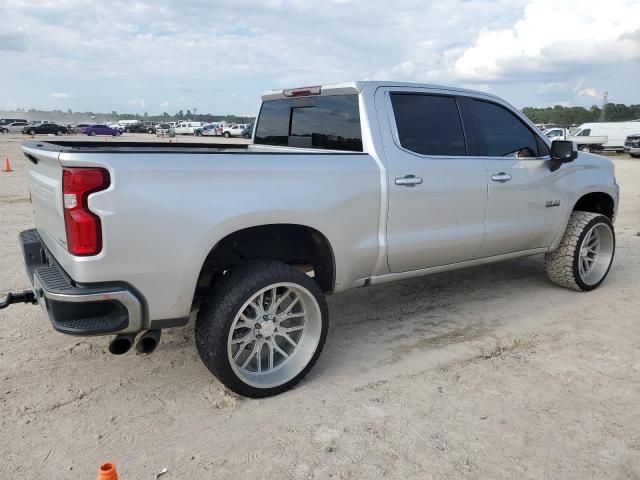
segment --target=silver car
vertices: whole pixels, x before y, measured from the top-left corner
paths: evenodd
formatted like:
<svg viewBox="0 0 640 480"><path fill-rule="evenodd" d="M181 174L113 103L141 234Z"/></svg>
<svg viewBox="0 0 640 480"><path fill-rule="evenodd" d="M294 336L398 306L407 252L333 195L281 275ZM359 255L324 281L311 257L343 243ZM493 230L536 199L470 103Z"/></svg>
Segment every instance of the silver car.
<svg viewBox="0 0 640 480"><path fill-rule="evenodd" d="M30 124L27 122L17 121L19 122L14 122L0 126L0 133L22 133L23 129Z"/></svg>

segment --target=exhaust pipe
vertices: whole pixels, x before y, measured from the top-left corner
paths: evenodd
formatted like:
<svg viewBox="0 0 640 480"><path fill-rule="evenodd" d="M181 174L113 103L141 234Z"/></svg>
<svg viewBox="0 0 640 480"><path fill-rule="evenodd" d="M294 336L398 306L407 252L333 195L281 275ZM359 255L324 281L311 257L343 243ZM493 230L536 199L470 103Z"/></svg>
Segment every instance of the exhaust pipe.
<svg viewBox="0 0 640 480"><path fill-rule="evenodd" d="M131 348L134 342L135 338L135 334L121 334L114 337L110 342L108 348L110 353L116 355L121 355L128 352Z"/></svg>
<svg viewBox="0 0 640 480"><path fill-rule="evenodd" d="M149 330L142 334L137 342L136 347L137 352L145 354L149 354L153 352L156 348L160 340L161 330Z"/></svg>

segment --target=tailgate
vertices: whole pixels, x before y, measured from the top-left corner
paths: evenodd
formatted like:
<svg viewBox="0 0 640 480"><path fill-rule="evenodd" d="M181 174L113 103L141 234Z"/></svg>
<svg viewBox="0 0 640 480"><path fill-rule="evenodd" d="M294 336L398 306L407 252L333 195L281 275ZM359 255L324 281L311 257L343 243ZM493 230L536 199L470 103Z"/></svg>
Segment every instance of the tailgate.
<svg viewBox="0 0 640 480"><path fill-rule="evenodd" d="M29 147L23 145L22 149L29 160L28 171L30 194L34 212L34 222L40 236L49 248L53 248L52 242L58 243L66 249L66 233L64 221L62 199L62 167L58 160L59 152Z"/></svg>

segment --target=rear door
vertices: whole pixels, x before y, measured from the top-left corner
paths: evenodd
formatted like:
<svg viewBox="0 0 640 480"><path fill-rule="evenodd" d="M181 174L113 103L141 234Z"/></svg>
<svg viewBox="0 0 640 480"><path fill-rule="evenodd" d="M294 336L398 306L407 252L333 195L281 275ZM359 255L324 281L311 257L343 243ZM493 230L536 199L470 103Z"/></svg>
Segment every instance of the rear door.
<svg viewBox="0 0 640 480"><path fill-rule="evenodd" d="M550 246L558 229L564 200L565 188L561 170L552 173L549 167L549 151L547 145L535 130L506 105L489 100L468 97L465 102L474 127L478 156L483 159L487 167L488 198L485 218L486 236L478 256L485 257L522 251Z"/></svg>
<svg viewBox="0 0 640 480"><path fill-rule="evenodd" d="M484 239L484 217L487 198L486 170L483 160L469 156L465 129L462 121L459 100L456 96L428 89L411 89L399 91L380 89L376 95L377 101L383 100L391 128L389 138L383 133L388 179L388 213L387 226L388 264L390 271L395 273L461 262L474 259Z"/></svg>

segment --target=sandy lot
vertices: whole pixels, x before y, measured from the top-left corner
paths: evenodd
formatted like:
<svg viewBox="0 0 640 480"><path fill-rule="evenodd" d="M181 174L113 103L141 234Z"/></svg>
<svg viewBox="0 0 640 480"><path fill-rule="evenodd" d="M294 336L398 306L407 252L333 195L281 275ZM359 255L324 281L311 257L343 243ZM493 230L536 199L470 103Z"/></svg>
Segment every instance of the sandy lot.
<svg viewBox="0 0 640 480"><path fill-rule="evenodd" d="M73 338L54 332L39 307L19 305L0 312L0 479L94 478L98 465L107 459L116 462L122 479L149 479L162 468L169 468L163 479L231 478L575 478L640 478L640 235L640 161L617 155L615 160L622 196L616 228L618 244L613 270L601 288L588 294L556 288L546 278L540 256L355 291L330 299L331 328L324 352L310 376L291 392L261 401L241 399L227 393L201 363L194 348L193 325L165 332L157 352L149 356L129 354L117 358L107 353L108 338ZM20 136L0 136L0 160L9 157L15 172L0 174L0 293L27 286L16 234L33 225L23 158L19 150Z"/></svg>

